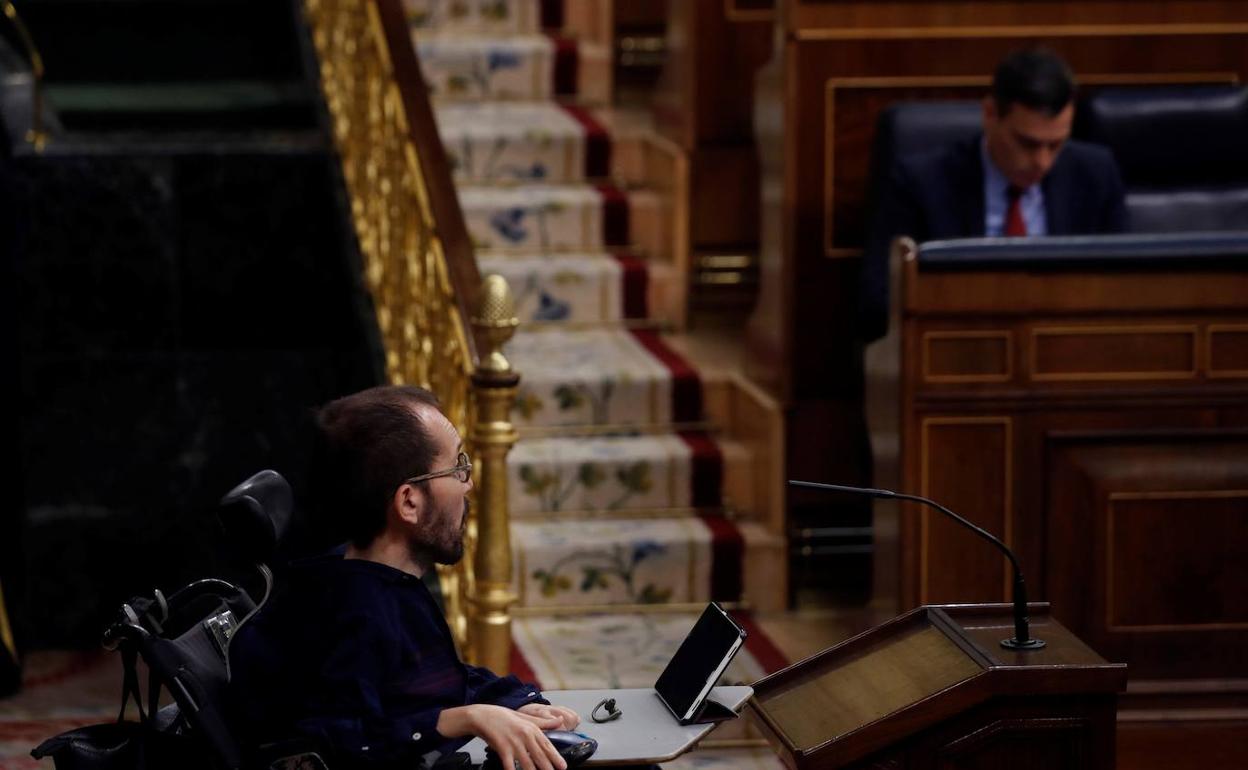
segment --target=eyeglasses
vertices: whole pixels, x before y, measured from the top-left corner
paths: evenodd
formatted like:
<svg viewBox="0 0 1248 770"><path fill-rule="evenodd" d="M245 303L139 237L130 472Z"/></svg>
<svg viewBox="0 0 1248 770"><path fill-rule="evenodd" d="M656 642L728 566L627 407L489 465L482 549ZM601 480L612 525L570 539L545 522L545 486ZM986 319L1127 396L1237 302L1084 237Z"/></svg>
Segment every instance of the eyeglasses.
<svg viewBox="0 0 1248 770"><path fill-rule="evenodd" d="M467 453L460 451L456 458L457 464L453 467L420 475L406 479L403 484L413 484L445 476L453 476L462 483L466 483L470 480L473 466Z"/></svg>

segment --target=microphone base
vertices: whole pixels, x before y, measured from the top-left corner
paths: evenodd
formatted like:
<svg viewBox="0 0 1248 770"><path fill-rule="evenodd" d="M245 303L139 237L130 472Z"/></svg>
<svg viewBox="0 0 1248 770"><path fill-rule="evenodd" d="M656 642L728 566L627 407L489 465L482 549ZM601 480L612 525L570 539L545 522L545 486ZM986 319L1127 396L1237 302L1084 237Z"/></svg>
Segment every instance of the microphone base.
<svg viewBox="0 0 1248 770"><path fill-rule="evenodd" d="M1001 647L1008 649L1023 651L1036 650L1046 647L1046 642L1040 639L1032 638L1024 642L1020 642L1015 638L1008 638L1000 642Z"/></svg>

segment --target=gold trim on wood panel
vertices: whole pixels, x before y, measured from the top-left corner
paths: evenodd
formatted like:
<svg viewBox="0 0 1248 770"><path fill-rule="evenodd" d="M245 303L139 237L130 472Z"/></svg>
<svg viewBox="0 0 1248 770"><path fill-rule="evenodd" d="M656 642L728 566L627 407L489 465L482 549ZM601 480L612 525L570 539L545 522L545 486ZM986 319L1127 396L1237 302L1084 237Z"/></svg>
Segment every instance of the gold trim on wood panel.
<svg viewBox="0 0 1248 770"><path fill-rule="evenodd" d="M1248 499L1248 490L1173 490L1169 491L1123 492L1110 493L1106 520L1107 530L1105 546L1106 558L1105 586L1106 590L1105 629L1112 632L1155 633L1186 632L1196 630L1248 630L1248 622L1222 623L1119 625L1113 622L1115 588L1113 575L1114 561L1113 539L1115 518L1114 504L1118 501L1157 500Z"/></svg>
<svg viewBox="0 0 1248 770"><path fill-rule="evenodd" d="M1011 330L959 330L957 331L924 331L921 338L922 354L922 377L924 382L941 384L970 383L998 383L1011 381L1014 375L1014 348ZM1005 340L1005 372L998 374L936 375L930 374L930 341L942 339L978 339L982 340L1001 339Z"/></svg>
<svg viewBox="0 0 1248 770"><path fill-rule="evenodd" d="M1176 24L1156 23L1152 24L1109 24L968 26L964 27L946 26L921 27L831 28L798 30L794 36L800 42L891 39L1027 38L1094 37L1179 36L1248 34L1248 23L1182 23Z"/></svg>
<svg viewBox="0 0 1248 770"><path fill-rule="evenodd" d="M1205 334L1204 357L1204 371L1209 378L1216 379L1248 378L1248 369L1232 369L1216 370L1213 366L1213 336L1217 333L1239 333L1248 334L1248 324L1210 324L1207 328Z"/></svg>
<svg viewBox="0 0 1248 770"><path fill-rule="evenodd" d="M1198 374L1199 346L1198 327L1194 325L1154 325L1150 326L1095 326L1037 327L1030 330L1030 343L1029 378L1035 382L1073 382L1195 379ZM1066 336L1095 336L1132 335L1135 334L1186 334L1191 340L1191 368L1187 370L1124 372L1103 371L1099 372L1058 372L1043 374L1038 371L1038 339L1043 336L1051 337Z"/></svg>
<svg viewBox="0 0 1248 770"><path fill-rule="evenodd" d="M1012 504L1013 494L1013 418L1006 416L978 416L974 417L926 417L921 420L920 496L930 497L929 448L929 428L933 426L1002 425L1005 431L1004 477L1005 481L1003 520L1004 531L1001 539L1008 547L1013 548ZM920 513L920 528L919 571L920 575L919 604L928 604L928 574L929 518L934 512L924 506ZM1013 575L1008 561L1002 556L1003 583L1002 588L1002 597L1010 596Z"/></svg>
<svg viewBox="0 0 1248 770"><path fill-rule="evenodd" d="M825 119L823 228L825 257L833 259L859 258L863 253L862 247L840 247L834 245L835 114L836 91L843 88L862 89L944 88L981 87L986 91L991 84L991 77L986 74L958 76L913 76L835 77L825 80ZM1183 73L1107 73L1078 75L1080 84L1098 86L1166 84L1221 84L1238 85L1239 73L1228 71Z"/></svg>
<svg viewBox="0 0 1248 770"><path fill-rule="evenodd" d="M724 16L728 21L736 23L761 22L769 22L774 20L776 13L773 1L773 8L768 10L760 9L739 9L733 0L724 0ZM687 2L691 0L677 0L681 2Z"/></svg>

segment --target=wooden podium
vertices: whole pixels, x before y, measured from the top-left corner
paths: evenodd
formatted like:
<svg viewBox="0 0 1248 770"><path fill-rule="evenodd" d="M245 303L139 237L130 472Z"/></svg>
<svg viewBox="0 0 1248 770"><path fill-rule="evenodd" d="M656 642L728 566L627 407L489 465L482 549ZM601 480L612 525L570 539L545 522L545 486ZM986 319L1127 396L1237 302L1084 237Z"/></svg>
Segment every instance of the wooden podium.
<svg viewBox="0 0 1248 770"><path fill-rule="evenodd" d="M1011 608L1006 604L923 606L757 682L748 710L790 769L845 768L867 769L1058 768L1114 768L1117 693L1126 688L1127 666L1106 662L1050 616L1047 604L1031 604L1032 636L1048 643L1039 651L1013 652L1000 647L1000 640L1013 636Z"/></svg>

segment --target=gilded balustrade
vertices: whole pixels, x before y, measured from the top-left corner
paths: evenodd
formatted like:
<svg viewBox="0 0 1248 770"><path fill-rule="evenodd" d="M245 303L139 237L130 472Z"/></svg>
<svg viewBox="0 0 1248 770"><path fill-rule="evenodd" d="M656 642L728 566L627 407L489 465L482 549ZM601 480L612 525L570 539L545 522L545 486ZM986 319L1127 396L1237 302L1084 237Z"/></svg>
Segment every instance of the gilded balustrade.
<svg viewBox="0 0 1248 770"><path fill-rule="evenodd" d="M477 493L465 543L465 557L458 566L439 570L448 620L465 658L505 672L510 654L510 553L505 458L516 437L508 417L518 378L498 351L516 323L504 282L487 279L473 323L482 343L482 366L476 366L474 339L467 331L447 255L433 212L429 184L405 102L404 83L396 74L388 40L408 38L387 34L377 0L305 0L305 8L363 261L365 283L372 296L386 356L386 374L391 382L416 384L434 391L476 460Z"/></svg>

